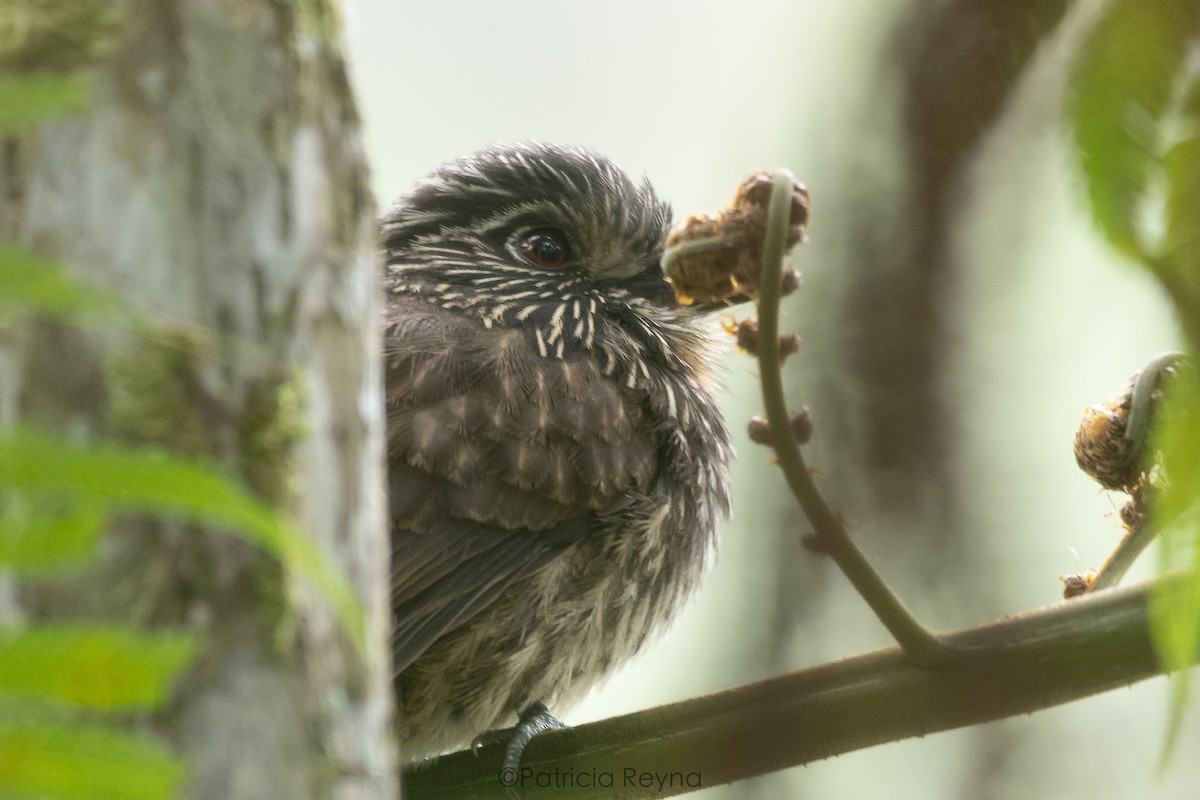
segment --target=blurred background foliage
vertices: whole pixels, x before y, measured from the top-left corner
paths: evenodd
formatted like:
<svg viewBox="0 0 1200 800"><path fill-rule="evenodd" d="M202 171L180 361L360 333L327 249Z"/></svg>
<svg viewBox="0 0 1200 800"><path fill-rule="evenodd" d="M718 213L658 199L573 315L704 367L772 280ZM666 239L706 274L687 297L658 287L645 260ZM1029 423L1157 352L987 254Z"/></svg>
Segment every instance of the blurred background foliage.
<svg viewBox="0 0 1200 800"><path fill-rule="evenodd" d="M720 208L746 172L786 165L813 193L811 240L795 257L805 285L786 302L783 324L802 336L802 352L785 367L795 404L809 404L817 424L808 459L861 545L923 620L939 629L956 627L1055 602L1062 592L1057 575L1099 566L1121 535L1117 498L1101 491L1074 466L1070 438L1084 406L1105 399L1157 352L1180 348L1196 308L1178 305L1198 284L1194 107L1195 3L1081 0L872 0L712 3L618 0L599 5L533 0L423 4L354 0L347 6L350 48L378 198L384 205L432 167L487 143L530 138L588 145L651 179L680 215ZM722 531L722 552L702 591L663 639L565 719L578 722L684 698L890 644L887 636L832 565L800 549L796 510L765 451L745 439L744 420L761 409L752 361L729 353L721 402L738 436L734 518ZM1179 757L1160 779L1155 770L1170 712L1168 681L1159 680L1035 715L878 748L700 795L706 797L1040 798L1081 791L1095 798L1191 798L1200 779L1200 763ZM1193 707L1178 744L1184 754L1200 748L1200 727ZM1200 447L1178 449L1174 476L1184 479ZM1170 550L1194 560L1195 522ZM1155 573L1153 557L1138 563L1131 580Z"/></svg>

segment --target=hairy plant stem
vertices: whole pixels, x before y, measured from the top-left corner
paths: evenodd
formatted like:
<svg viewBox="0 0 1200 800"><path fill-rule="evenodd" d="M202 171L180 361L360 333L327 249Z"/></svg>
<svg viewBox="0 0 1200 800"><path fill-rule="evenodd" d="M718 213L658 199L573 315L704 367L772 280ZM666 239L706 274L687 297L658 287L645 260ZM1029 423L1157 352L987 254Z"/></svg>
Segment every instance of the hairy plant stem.
<svg viewBox="0 0 1200 800"><path fill-rule="evenodd" d="M1138 557L1154 539L1160 530L1148 520L1143 519L1128 529L1126 534L1096 573L1087 590L1090 593L1114 587L1120 582Z"/></svg>
<svg viewBox="0 0 1200 800"><path fill-rule="evenodd" d="M791 428L780 369L779 318L782 272L791 196L794 178L789 171L779 170L774 175L763 259L759 305L759 345L760 378L773 449L790 488L812 526L821 550L832 558L910 658L917 664L930 667L945 662L950 654L948 645L918 622L874 569L849 536L844 526L817 488L805 463Z"/></svg>

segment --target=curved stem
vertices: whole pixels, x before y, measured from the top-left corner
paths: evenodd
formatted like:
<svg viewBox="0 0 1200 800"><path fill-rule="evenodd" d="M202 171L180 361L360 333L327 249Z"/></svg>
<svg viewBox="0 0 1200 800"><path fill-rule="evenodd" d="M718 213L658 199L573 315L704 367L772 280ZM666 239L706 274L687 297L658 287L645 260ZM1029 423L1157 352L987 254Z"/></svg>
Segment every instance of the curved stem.
<svg viewBox="0 0 1200 800"><path fill-rule="evenodd" d="M1135 446L1131 449L1132 458L1138 458L1143 451L1149 434L1152 417L1152 402L1163 372L1174 367L1186 358L1184 354L1176 352L1166 352L1155 357L1141 370L1133 390L1124 438Z"/></svg>
<svg viewBox="0 0 1200 800"><path fill-rule="evenodd" d="M688 240L665 249L660 260L661 268L664 274L668 273L673 262L681 256L694 255L706 252L711 252L728 247L718 236Z"/></svg>
<svg viewBox="0 0 1200 800"><path fill-rule="evenodd" d="M794 177L785 169L774 174L763 259L759 306L759 356L763 396L773 449L791 490L812 525L821 547L838 565L858 592L897 641L907 656L919 665L930 666L945 662L953 649L919 623L873 568L853 541L814 483L792 433L780 370L779 315L783 258Z"/></svg>
<svg viewBox="0 0 1200 800"><path fill-rule="evenodd" d="M1120 582L1137 558L1154 539L1158 532L1157 528L1144 519L1140 524L1131 527L1097 572L1087 589L1088 593L1114 587Z"/></svg>
<svg viewBox="0 0 1200 800"><path fill-rule="evenodd" d="M1166 352L1154 357L1140 372L1133 388L1124 437L1132 445L1129 449L1129 458L1134 461L1143 461L1151 431L1154 397L1165 371L1179 366L1187 357L1181 352ZM1149 490L1147 485L1142 485L1131 491L1131 502L1137 506L1134 516L1136 522L1128 525L1128 531L1103 564L1087 589L1091 592L1112 587L1118 584L1138 557L1157 535L1159 528L1146 519L1146 503L1144 493Z"/></svg>

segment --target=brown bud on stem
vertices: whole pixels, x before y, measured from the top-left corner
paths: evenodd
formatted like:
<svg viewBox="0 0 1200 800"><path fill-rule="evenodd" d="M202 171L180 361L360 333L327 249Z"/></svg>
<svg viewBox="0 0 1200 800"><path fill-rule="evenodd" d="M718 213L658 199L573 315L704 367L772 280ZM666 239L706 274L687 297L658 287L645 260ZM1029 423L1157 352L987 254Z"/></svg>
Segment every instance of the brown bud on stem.
<svg viewBox="0 0 1200 800"><path fill-rule="evenodd" d="M811 438L813 433L813 423L809 409L806 405L799 411L793 414L790 421L791 428L793 435L799 444L806 444Z"/></svg>
<svg viewBox="0 0 1200 800"><path fill-rule="evenodd" d="M1059 577L1063 584L1063 596L1065 600L1085 594L1090 590L1091 585L1095 578L1095 572L1090 572L1081 574L1061 575Z"/></svg>
<svg viewBox="0 0 1200 800"><path fill-rule="evenodd" d="M665 242L663 264L666 276L673 287L679 303L714 302L740 296L757 297L770 196L773 190L773 173L762 170L749 176L739 187L730 205L718 213L692 215L670 231ZM805 229L809 216L809 192L803 184L794 181L786 242L788 250L806 239ZM782 290L785 295L799 286L799 276L793 271L784 272Z"/></svg>
<svg viewBox="0 0 1200 800"><path fill-rule="evenodd" d="M753 442L760 444L767 445L771 445L771 435L769 422L765 418L758 416L753 416L749 421L747 429L749 437Z"/></svg>
<svg viewBox="0 0 1200 800"><path fill-rule="evenodd" d="M736 333L737 343L740 348L752 355L758 356L758 321L753 318L749 318L738 324Z"/></svg>
<svg viewBox="0 0 1200 800"><path fill-rule="evenodd" d="M798 289L801 281L799 274L796 270L789 269L782 272L781 285L781 295L785 296L789 295Z"/></svg>
<svg viewBox="0 0 1200 800"><path fill-rule="evenodd" d="M779 335L779 350L781 362L791 355L799 352L799 340L795 333L784 333Z"/></svg>

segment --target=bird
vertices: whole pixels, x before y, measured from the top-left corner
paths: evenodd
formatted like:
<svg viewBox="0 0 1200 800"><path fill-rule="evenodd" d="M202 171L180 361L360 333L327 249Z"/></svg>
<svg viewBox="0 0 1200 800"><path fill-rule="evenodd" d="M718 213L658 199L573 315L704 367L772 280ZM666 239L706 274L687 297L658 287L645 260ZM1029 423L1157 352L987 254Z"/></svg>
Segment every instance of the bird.
<svg viewBox="0 0 1200 800"><path fill-rule="evenodd" d="M490 146L437 168L383 214L380 225L384 294L383 337L391 548L391 640L401 753L408 762L466 745L480 734L572 704L661 630L696 587L714 551L717 524L729 514L730 433L712 394L718 384L715 340L700 308L679 304L659 265L672 213L647 180L636 182L610 160L586 148L530 142Z"/></svg>

